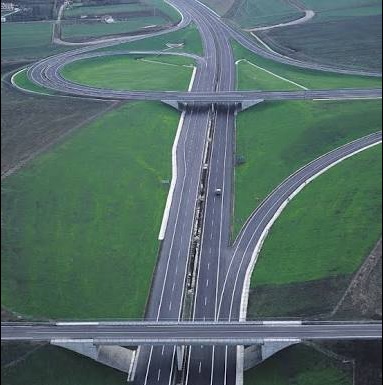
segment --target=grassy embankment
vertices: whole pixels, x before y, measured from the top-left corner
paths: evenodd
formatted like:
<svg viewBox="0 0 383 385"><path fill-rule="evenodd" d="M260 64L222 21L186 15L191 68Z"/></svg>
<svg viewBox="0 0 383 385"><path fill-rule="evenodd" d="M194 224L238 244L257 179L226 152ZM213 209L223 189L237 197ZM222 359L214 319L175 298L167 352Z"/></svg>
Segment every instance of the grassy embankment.
<svg viewBox="0 0 383 385"><path fill-rule="evenodd" d="M271 61L263 58L252 53L241 46L237 43L233 42L233 47L236 59L240 60L244 59L279 76L299 84L310 89L356 88L381 88L381 78L353 76L336 74L310 70L305 70ZM292 84L274 77L274 76L256 68L244 61L241 61L238 65L238 89L243 90L259 89L262 90L288 90L292 88Z"/></svg>
<svg viewBox="0 0 383 385"><path fill-rule="evenodd" d="M273 228L262 250L252 278L252 290L249 309L249 318L268 316L293 316L300 317L317 315L329 312L340 298L350 280L381 235L382 209L381 195L382 191L382 147L378 146L355 156L332 169L317 179L292 201Z"/></svg>
<svg viewBox="0 0 383 385"><path fill-rule="evenodd" d="M85 84L97 87L122 90L187 90L193 70L194 60L182 57L146 57L118 56L112 56L83 60L72 63L63 68L62 73L64 77L78 83ZM168 79L172 79L171 83Z"/></svg>
<svg viewBox="0 0 383 385"><path fill-rule="evenodd" d="M245 373L244 385L251 385L325 385L352 385L352 368L350 364L338 362L304 345L298 345L285 350L272 357L255 368Z"/></svg>
<svg viewBox="0 0 383 385"><path fill-rule="evenodd" d="M56 149L39 157L26 168L3 182L2 273L2 303L5 307L30 316L60 318L85 318L106 317L142 318L157 254L157 238L169 185L163 182L171 177L170 152L179 117L178 113L162 105L153 103L132 103L109 113L82 130Z"/></svg>
<svg viewBox="0 0 383 385"><path fill-rule="evenodd" d="M28 384L33 385L41 385L43 384L56 385L121 385L126 384L126 375L86 358L80 356L68 351L52 346L47 345L39 348L26 357L26 359L22 359L14 364L10 364L10 362L2 363L1 378L3 384L22 385ZM34 348L33 346L25 348L20 348L20 345L12 344L2 344L2 357L5 361L13 355L16 360Z"/></svg>

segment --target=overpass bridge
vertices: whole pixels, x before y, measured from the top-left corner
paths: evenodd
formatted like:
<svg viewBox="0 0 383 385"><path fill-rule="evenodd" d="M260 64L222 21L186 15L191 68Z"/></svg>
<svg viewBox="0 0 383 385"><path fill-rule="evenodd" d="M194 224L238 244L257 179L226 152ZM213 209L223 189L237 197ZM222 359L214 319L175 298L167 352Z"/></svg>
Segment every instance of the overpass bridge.
<svg viewBox="0 0 383 385"><path fill-rule="evenodd" d="M1 323L1 341L47 341L59 343L92 343L96 345L119 345L123 346L142 345L216 345L234 346L241 345L251 345L266 341L277 342L304 340L365 340L382 338L382 323L370 322L332 322L314 323L281 321L239 322L141 322L76 322L54 323Z"/></svg>

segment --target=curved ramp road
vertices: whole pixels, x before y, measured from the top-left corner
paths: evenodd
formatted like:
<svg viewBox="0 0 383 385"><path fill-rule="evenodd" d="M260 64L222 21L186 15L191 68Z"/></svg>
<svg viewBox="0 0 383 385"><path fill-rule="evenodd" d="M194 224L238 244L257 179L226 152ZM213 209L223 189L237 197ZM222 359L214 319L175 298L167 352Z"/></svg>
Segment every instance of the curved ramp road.
<svg viewBox="0 0 383 385"><path fill-rule="evenodd" d="M280 100L331 99L349 99L378 98L382 97L382 89L348 89L293 91L233 91L234 87L223 87L212 90L194 90L190 92L166 91L125 91L99 88L77 83L64 78L61 72L66 65L77 61L100 57L115 55L129 55L133 52L112 52L81 52L77 49L76 53L65 53L42 61L31 67L28 71L29 78L36 84L49 89L71 95L95 98L118 100L176 101L186 103L191 102L208 103L239 103L247 101L266 100L276 101ZM227 65L221 67L229 71L218 80L221 85L235 78L235 68L231 68L232 55L221 57ZM185 55L197 60L199 67L207 67L206 61L194 55ZM214 80L214 71L206 71ZM227 46L225 52L232 50Z"/></svg>

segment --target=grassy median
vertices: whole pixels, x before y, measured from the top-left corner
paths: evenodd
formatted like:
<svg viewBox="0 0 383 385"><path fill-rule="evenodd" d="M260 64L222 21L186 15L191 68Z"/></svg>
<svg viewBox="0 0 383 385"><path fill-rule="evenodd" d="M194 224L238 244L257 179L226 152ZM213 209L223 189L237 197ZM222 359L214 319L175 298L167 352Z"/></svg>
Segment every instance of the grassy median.
<svg viewBox="0 0 383 385"><path fill-rule="evenodd" d="M268 316L296 316L321 314L331 310L335 300L339 300L350 279L373 248L381 235L382 227L382 203L381 199L382 189L382 147L377 146L353 157L336 166L313 182L291 202L272 229L260 255L252 277L253 292L250 300L249 317Z"/></svg>
<svg viewBox="0 0 383 385"><path fill-rule="evenodd" d="M171 177L171 149L179 117L176 111L156 103L131 103L111 112L80 131L54 150L41 156L16 175L6 179L2 184L2 305L19 313L36 317L65 318L142 318L157 255L158 243L157 239L169 186L167 182Z"/></svg>

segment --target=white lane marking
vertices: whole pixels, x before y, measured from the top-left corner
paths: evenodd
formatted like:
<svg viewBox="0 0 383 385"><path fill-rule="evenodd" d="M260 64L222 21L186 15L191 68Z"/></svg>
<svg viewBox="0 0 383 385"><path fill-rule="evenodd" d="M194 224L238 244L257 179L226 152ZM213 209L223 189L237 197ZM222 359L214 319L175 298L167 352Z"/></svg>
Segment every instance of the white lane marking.
<svg viewBox="0 0 383 385"><path fill-rule="evenodd" d="M306 87L301 84L298 83L279 75L273 72L255 64L251 62L246 59L241 59L236 62L237 65L241 63L242 62L244 62L256 68L269 74L270 75L275 77L279 79L294 85L304 90L308 90L310 89Z"/></svg>
<svg viewBox="0 0 383 385"><path fill-rule="evenodd" d="M174 281L172 288L172 292L174 292L175 288L175 283Z"/></svg>
<svg viewBox="0 0 383 385"><path fill-rule="evenodd" d="M158 370L157 382L161 381L160 380L161 374L161 369Z"/></svg>
<svg viewBox="0 0 383 385"><path fill-rule="evenodd" d="M208 263L207 268L209 271L210 269L210 263ZM210 252L211 254L211 251Z"/></svg>
<svg viewBox="0 0 383 385"><path fill-rule="evenodd" d="M172 307L172 302L170 302L169 307L169 311L171 311Z"/></svg>
<svg viewBox="0 0 383 385"><path fill-rule="evenodd" d="M354 97L344 97L322 98L316 98L311 100L316 101L334 101L353 100L373 100L382 99L382 97L380 96L359 96L361 97L356 96Z"/></svg>
<svg viewBox="0 0 383 385"><path fill-rule="evenodd" d="M163 356L164 354L165 346L162 347L161 355Z"/></svg>
<svg viewBox="0 0 383 385"><path fill-rule="evenodd" d="M100 325L100 322L56 322L55 326L96 326Z"/></svg>
<svg viewBox="0 0 383 385"><path fill-rule="evenodd" d="M209 280L207 280L206 285L206 287L209 287Z"/></svg>
<svg viewBox="0 0 383 385"><path fill-rule="evenodd" d="M162 61L158 61L147 59L140 59L140 61L145 62L152 64L156 64L168 66L175 67L187 67L184 65L176 64L164 62ZM190 68L189 66L188 68ZM194 69L194 66L193 67Z"/></svg>
<svg viewBox="0 0 383 385"><path fill-rule="evenodd" d="M198 370L200 374L202 370L202 362L200 362L199 365L199 370Z"/></svg>
<svg viewBox="0 0 383 385"><path fill-rule="evenodd" d="M302 321L263 321L262 324L266 326L279 326L277 325L286 326L284 325L293 326L300 326L302 325Z"/></svg>
<svg viewBox="0 0 383 385"><path fill-rule="evenodd" d="M204 302L206 308L207 305L207 298L206 296Z"/></svg>
<svg viewBox="0 0 383 385"><path fill-rule="evenodd" d="M153 353L153 351L154 347L152 345L151 349L148 362L146 373L144 384L147 385L147 382L149 374L150 366Z"/></svg>

